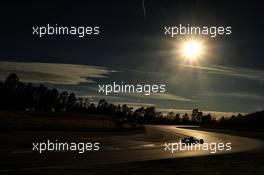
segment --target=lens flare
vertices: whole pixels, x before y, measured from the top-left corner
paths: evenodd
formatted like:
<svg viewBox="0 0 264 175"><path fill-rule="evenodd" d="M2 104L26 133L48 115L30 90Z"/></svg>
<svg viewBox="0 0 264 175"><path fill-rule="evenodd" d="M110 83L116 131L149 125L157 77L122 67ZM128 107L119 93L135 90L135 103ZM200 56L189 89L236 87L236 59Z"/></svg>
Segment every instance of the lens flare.
<svg viewBox="0 0 264 175"><path fill-rule="evenodd" d="M197 64L201 61L206 57L207 47L204 40L196 38L188 38L190 39L181 40L177 43L178 47L177 51L178 55L178 59L179 57L184 63L191 64Z"/></svg>
<svg viewBox="0 0 264 175"><path fill-rule="evenodd" d="M184 43L183 48L183 56L189 59L195 59L200 56L200 55L202 51L202 47L200 43L196 41L191 41Z"/></svg>

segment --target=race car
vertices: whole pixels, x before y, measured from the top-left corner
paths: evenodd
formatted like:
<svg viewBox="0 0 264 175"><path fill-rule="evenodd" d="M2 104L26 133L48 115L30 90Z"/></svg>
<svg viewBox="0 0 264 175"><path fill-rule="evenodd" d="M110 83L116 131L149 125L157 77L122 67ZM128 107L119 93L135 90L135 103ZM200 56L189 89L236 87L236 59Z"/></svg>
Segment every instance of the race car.
<svg viewBox="0 0 264 175"><path fill-rule="evenodd" d="M188 145L191 144L203 144L204 142L204 140L203 139L199 139L192 137L186 137L182 139L181 138L181 143L188 144Z"/></svg>

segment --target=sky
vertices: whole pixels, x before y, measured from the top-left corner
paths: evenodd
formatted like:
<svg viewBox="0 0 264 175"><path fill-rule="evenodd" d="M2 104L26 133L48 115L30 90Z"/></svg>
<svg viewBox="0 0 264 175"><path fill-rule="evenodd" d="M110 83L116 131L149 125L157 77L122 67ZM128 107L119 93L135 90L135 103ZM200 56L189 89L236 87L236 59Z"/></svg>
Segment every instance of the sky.
<svg viewBox="0 0 264 175"><path fill-rule="evenodd" d="M126 104L133 106L153 106L162 110L190 110L194 108L198 108L204 111L239 112L245 113L257 111L263 109L264 103L264 67L263 50L264 4L260 1L202 1L198 0L186 1L172 1L167 0L159 1L144 0L144 7L141 0L129 1L86 1L38 3L34 1L1 3L0 10L1 27L0 32L0 79L4 80L9 73L16 72L22 81L46 84L51 87L75 92L78 96L88 97L92 103L103 98L113 103ZM206 55L195 65L182 62L177 52L177 45L181 43L183 36L172 38L164 35L164 26L178 26L179 24L199 26L232 26L232 34L213 38L206 36L202 36L208 48ZM130 84L166 84L166 94L157 94L146 96L142 94L116 94L105 97L98 93L98 84L113 83L114 81ZM82 38L74 36L51 36L40 38L32 35L32 26L41 26L46 24L74 26L100 26L100 35Z"/></svg>

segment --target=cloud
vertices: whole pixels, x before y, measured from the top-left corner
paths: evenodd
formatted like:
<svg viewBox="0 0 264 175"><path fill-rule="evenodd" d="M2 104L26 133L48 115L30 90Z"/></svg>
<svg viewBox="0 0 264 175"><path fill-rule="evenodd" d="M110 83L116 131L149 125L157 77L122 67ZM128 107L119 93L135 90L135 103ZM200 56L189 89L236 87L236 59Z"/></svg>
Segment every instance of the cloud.
<svg viewBox="0 0 264 175"><path fill-rule="evenodd" d="M108 101L119 100L119 101L122 100L126 100L126 98L118 96L104 95L97 95L91 94L87 94L85 95L78 95L78 97L83 98L87 98L92 101L98 101L102 99L104 99Z"/></svg>
<svg viewBox="0 0 264 175"><path fill-rule="evenodd" d="M175 94L167 93L153 93L150 95L146 95L138 93L126 93L122 94L119 94L119 96L105 95L82 95L78 97L88 98L90 99L97 100L104 99L112 101L114 100L118 100L122 102L122 100L128 100L137 97L135 98L139 98L143 100L151 99L151 100L155 99L160 100L168 100L186 102L191 102L195 100L191 99L174 95ZM152 106L155 104L149 104ZM132 102L128 102L126 103L130 103ZM124 101L123 103L125 103Z"/></svg>
<svg viewBox="0 0 264 175"><path fill-rule="evenodd" d="M202 110L203 114L211 114L213 118L219 119L223 116L224 117L231 117L232 115L236 115L235 116L239 114L239 113L243 115L247 114L248 113L236 112L231 112L215 111L206 111ZM157 108L157 110L163 112L161 113L167 114L168 112L172 112L181 114L182 115L186 113L191 117L190 115L192 114L192 110L186 109L169 108Z"/></svg>
<svg viewBox="0 0 264 175"><path fill-rule="evenodd" d="M264 71L262 70L257 70L249 68L239 67L230 67L226 66L214 65L208 66L210 65L205 66L197 65L181 64L175 63L171 63L169 66L170 68L167 67L165 70L159 71L150 71L142 70L128 69L124 69L124 71L128 71L146 75L146 74L153 75L161 75L168 76L175 75L175 70L178 73L186 73L186 69L196 70L201 71L198 73L203 73L210 74L228 76L244 78L249 79L264 81ZM170 72L173 71L174 73Z"/></svg>
<svg viewBox="0 0 264 175"><path fill-rule="evenodd" d="M142 107L148 107L157 106L154 104L148 103L144 103L130 102L112 102L117 105L119 104L120 105L124 105L125 104L131 107L133 107L133 109L136 109Z"/></svg>
<svg viewBox="0 0 264 175"><path fill-rule="evenodd" d="M194 100L189 98L183 97L182 97L175 95L171 93L162 93L164 94L160 93L154 93L156 94L151 94L153 95L149 98L159 99L170 100L176 101L189 102L193 101Z"/></svg>
<svg viewBox="0 0 264 175"><path fill-rule="evenodd" d="M141 93L125 93L125 94L128 98L129 96L133 97L136 97L146 99L150 99L167 100L179 101L186 102L190 102L195 100L189 98L183 97L178 96L171 93L164 92L166 93L153 93L150 95L145 95Z"/></svg>
<svg viewBox="0 0 264 175"><path fill-rule="evenodd" d="M253 94L249 94L234 92L205 92L207 93L203 93L203 95L211 97L222 97L235 98L246 99L259 100L263 100L263 97L259 95Z"/></svg>
<svg viewBox="0 0 264 175"><path fill-rule="evenodd" d="M201 70L207 72L205 73L213 74L230 76L237 77L246 78L251 79L264 81L264 71L260 70L251 69L247 68L237 67L217 66L213 66L209 67L204 66L192 65L180 64L176 66L188 68Z"/></svg>
<svg viewBox="0 0 264 175"><path fill-rule="evenodd" d="M87 65L68 64L50 63L36 63L14 62L0 62L0 80L4 80L10 73L15 73L19 76L21 80L26 82L41 83L47 83L59 85L75 85L81 83L92 83L94 78L107 78L115 70L110 70L104 67L91 66Z"/></svg>

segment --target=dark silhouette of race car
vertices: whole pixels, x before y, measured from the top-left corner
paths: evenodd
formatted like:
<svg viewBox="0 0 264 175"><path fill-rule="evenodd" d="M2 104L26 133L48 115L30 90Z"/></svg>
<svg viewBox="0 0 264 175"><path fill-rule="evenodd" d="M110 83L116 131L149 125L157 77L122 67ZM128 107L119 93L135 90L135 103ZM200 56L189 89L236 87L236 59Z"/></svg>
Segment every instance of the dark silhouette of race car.
<svg viewBox="0 0 264 175"><path fill-rule="evenodd" d="M186 137L182 139L181 138L181 143L188 144L188 145L193 144L203 144L204 142L204 140L203 139L199 139L192 137Z"/></svg>

